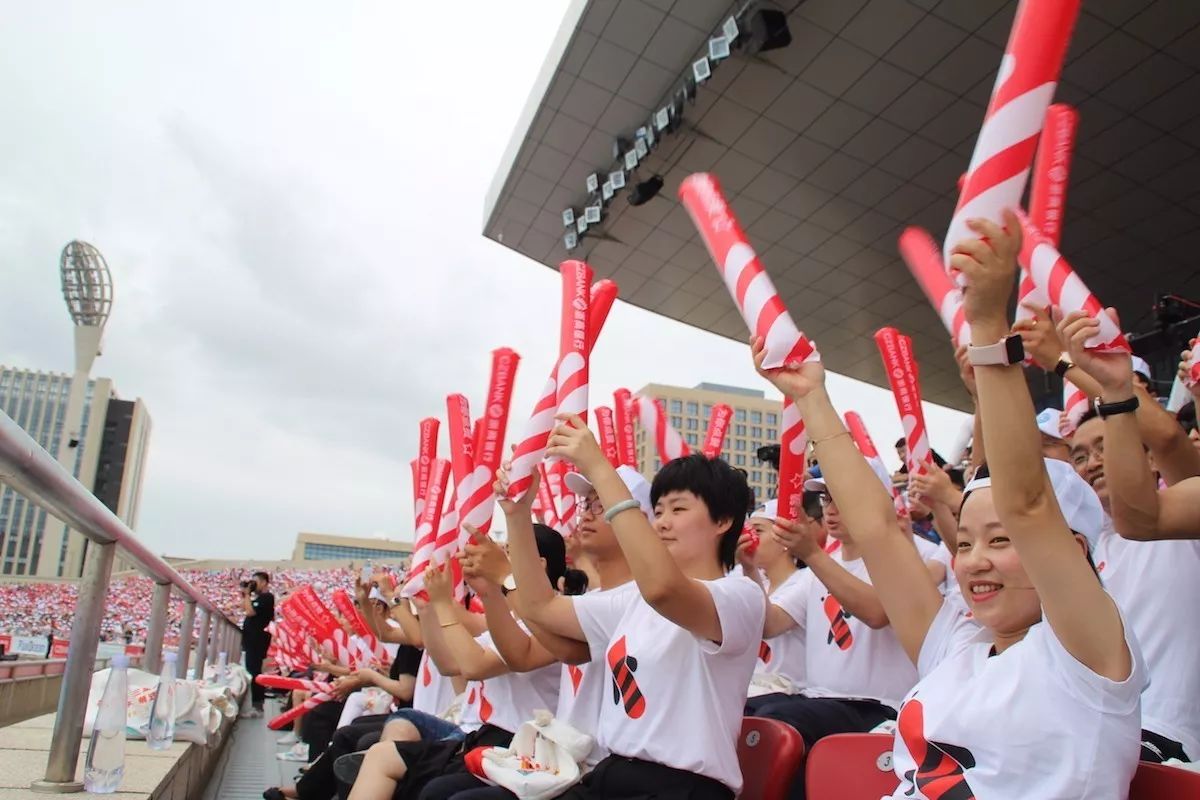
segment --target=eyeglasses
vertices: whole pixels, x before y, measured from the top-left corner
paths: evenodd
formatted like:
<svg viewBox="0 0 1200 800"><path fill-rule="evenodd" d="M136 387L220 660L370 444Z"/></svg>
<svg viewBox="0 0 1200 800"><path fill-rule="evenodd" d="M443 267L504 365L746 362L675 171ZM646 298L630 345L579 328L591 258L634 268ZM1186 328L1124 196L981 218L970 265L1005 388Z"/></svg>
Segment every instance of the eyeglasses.
<svg viewBox="0 0 1200 800"><path fill-rule="evenodd" d="M578 506L581 511L585 510L593 516L599 516L603 514L605 510L603 505L598 497L590 500L583 496L579 496L578 501Z"/></svg>
<svg viewBox="0 0 1200 800"><path fill-rule="evenodd" d="M827 507L833 504L833 499L830 494L823 492L819 494L819 502L822 507Z"/></svg>

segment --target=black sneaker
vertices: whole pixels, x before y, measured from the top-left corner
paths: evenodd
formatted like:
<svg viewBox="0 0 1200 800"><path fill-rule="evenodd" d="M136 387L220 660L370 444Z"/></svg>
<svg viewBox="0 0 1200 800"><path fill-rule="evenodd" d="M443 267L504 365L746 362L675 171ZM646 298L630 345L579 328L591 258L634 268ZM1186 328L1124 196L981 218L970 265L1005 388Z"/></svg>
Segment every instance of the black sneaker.
<svg viewBox="0 0 1200 800"><path fill-rule="evenodd" d="M336 759L333 766L334 775L339 782L348 786L352 786L357 778L367 751L362 751L344 755Z"/></svg>

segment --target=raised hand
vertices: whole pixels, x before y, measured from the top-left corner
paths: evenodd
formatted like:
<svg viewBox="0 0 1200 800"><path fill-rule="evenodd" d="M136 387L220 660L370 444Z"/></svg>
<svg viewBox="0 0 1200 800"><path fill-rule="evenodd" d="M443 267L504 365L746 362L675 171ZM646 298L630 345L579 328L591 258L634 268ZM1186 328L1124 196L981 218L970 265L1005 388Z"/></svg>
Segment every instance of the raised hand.
<svg viewBox="0 0 1200 800"><path fill-rule="evenodd" d="M986 219L972 219L967 221L967 226L981 237L961 241L954 245L949 266L963 274L967 282L963 290L965 318L973 327L979 324L1008 327L1007 306L1017 275L1017 258L1021 245L1021 230L1018 218L1010 211L1004 211L1004 228Z"/></svg>
<svg viewBox="0 0 1200 800"><path fill-rule="evenodd" d="M923 474L914 475L909 477L908 496L929 503L940 503L953 506L957 501L957 492L948 474L944 470L932 467Z"/></svg>
<svg viewBox="0 0 1200 800"><path fill-rule="evenodd" d="M1193 360L1192 350L1181 351L1181 359L1179 363L1177 372L1179 379L1184 385L1188 387L1189 391L1195 400L1200 404L1200 381L1193 384L1189 385L1190 377L1190 372ZM1189 347L1194 347L1199 338L1192 338L1189 342Z"/></svg>
<svg viewBox="0 0 1200 800"><path fill-rule="evenodd" d="M786 397L800 399L825 386L825 371L820 362L805 362L799 365L787 365L774 369L763 369L763 363L766 354L764 338L755 336L750 341L752 357L755 367L759 374L770 382Z"/></svg>
<svg viewBox="0 0 1200 800"><path fill-rule="evenodd" d="M596 439L582 419L577 415L565 415L558 415L559 423L551 433L546 451L547 456L565 459L575 465L580 472L587 476L597 467L609 464Z"/></svg>
<svg viewBox="0 0 1200 800"><path fill-rule="evenodd" d="M1110 402L1133 397L1133 374L1131 356L1127 351L1103 351L1086 348L1086 342L1099 333L1100 321L1079 310L1069 314L1059 323L1058 332L1066 345L1074 363L1100 385L1104 400ZM1105 309L1112 321L1120 326L1115 309Z"/></svg>
<svg viewBox="0 0 1200 800"><path fill-rule="evenodd" d="M446 603L453 603L453 590L451 578L451 571L447 562L442 564L432 564L425 572L425 588L429 596L431 604Z"/></svg>
<svg viewBox="0 0 1200 800"><path fill-rule="evenodd" d="M496 542L481 534L470 525L464 525L471 537L460 558L465 576L472 580L482 580L499 587L513 573L507 554Z"/></svg>
<svg viewBox="0 0 1200 800"><path fill-rule="evenodd" d="M497 470L493 486L493 490L498 504L505 515L510 516L518 515L529 516L533 501L537 497L540 480L539 470L535 468L531 475L531 483L528 489L520 500L512 500L509 495L511 483L511 472L512 464L510 460L505 460ZM511 448L515 452L515 444Z"/></svg>
<svg viewBox="0 0 1200 800"><path fill-rule="evenodd" d="M820 526L811 520L795 521L780 518L773 521L772 538L796 557L805 560L820 548L817 532Z"/></svg>
<svg viewBox="0 0 1200 800"><path fill-rule="evenodd" d="M1012 330L1020 335L1026 352L1041 369L1048 372L1053 370L1065 350L1047 307L1025 302L1022 307L1031 312L1032 317L1018 320L1012 325Z"/></svg>

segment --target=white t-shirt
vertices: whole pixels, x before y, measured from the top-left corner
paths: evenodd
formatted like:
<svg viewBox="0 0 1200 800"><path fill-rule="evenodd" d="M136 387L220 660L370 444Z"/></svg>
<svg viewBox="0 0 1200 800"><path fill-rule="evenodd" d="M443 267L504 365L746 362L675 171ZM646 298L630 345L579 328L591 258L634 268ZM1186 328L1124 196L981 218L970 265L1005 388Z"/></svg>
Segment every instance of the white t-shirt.
<svg viewBox="0 0 1200 800"><path fill-rule="evenodd" d="M595 738L603 700L610 685L604 651L592 650L592 661L578 665L562 664L556 718ZM595 590L597 594L603 591L617 602L628 602L639 592L633 580L609 590ZM609 755L609 751L597 742L585 761L588 766L594 766Z"/></svg>
<svg viewBox="0 0 1200 800"><path fill-rule="evenodd" d="M926 636L919 658L920 681L907 697L898 718L893 762L901 783L891 797L900 800L958 797L997 798L1086 798L1090 800L1125 800L1140 754L1139 698L1147 680L1134 635L1126 628L1126 638L1135 666L1129 678L1118 683L1093 673L1065 650L1047 622L1034 624L1023 640L991 658L992 636L963 614L963 604L944 603Z"/></svg>
<svg viewBox="0 0 1200 800"><path fill-rule="evenodd" d="M801 570L807 590L804 595L804 609L797 608L797 613L804 613L806 620L806 687L802 694L812 697L873 699L895 708L917 680L916 670L889 625L880 629L873 629L861 620L849 614L810 569ZM867 583L871 580L862 559L845 561L842 547L830 555L853 575Z"/></svg>
<svg viewBox="0 0 1200 800"><path fill-rule="evenodd" d="M414 692L412 708L439 717L449 708L455 697L455 693L451 679L444 676L440 673L427 651L422 651Z"/></svg>
<svg viewBox="0 0 1200 800"><path fill-rule="evenodd" d="M760 642L756 670L758 674L779 675L786 678L797 688L805 686L806 670L806 616L805 612L808 581L802 578L802 573L810 571L806 569L796 571L769 595L769 602L783 610L798 624L794 627L777 636Z"/></svg>
<svg viewBox="0 0 1200 800"><path fill-rule="evenodd" d="M557 709L560 665L555 663L527 673L510 672L484 681L473 681L467 684L461 727L468 731L477 729L482 722L513 732L523 723L532 719L535 709ZM485 631L474 639L482 648L496 652L490 633Z"/></svg>
<svg viewBox="0 0 1200 800"><path fill-rule="evenodd" d="M945 577L938 587L940 593L944 596L959 590L952 564L952 555L944 544L935 543L921 536L913 534L913 539L922 560L926 562L935 561L944 565L945 569Z"/></svg>
<svg viewBox="0 0 1200 800"><path fill-rule="evenodd" d="M615 755L646 760L712 778L739 792L742 780L736 749L748 685L753 674L765 616L766 600L761 588L747 577L728 576L703 583L713 598L722 628L722 644L701 639L660 615L637 592L622 597L604 591L571 598L593 654L602 654L608 673L597 733L599 743Z"/></svg>
<svg viewBox="0 0 1200 800"><path fill-rule="evenodd" d="M1106 588L1117 602L1137 638L1150 673L1151 681L1142 698L1142 728L1181 743L1191 760L1200 759L1200 627L1193 617L1200 609L1200 540L1142 542L1123 539L1113 531L1109 520L1093 553L1094 562Z"/></svg>

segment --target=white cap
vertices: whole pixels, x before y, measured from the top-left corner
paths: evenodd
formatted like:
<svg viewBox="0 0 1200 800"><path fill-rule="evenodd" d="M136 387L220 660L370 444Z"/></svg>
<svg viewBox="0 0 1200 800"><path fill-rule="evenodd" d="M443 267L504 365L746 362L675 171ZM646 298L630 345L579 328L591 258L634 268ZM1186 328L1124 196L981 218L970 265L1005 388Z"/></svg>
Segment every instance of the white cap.
<svg viewBox="0 0 1200 800"><path fill-rule="evenodd" d="M653 514L650 498L651 487L642 474L628 465L621 465L616 470L617 474L630 492L633 499L637 500L644 513L649 517ZM583 475L577 472L568 472L564 478L564 482L569 490L579 495L586 495L592 492L593 486Z"/></svg>
<svg viewBox="0 0 1200 800"><path fill-rule="evenodd" d="M386 603L386 600L377 587L372 587L368 599Z"/></svg>
<svg viewBox="0 0 1200 800"><path fill-rule="evenodd" d="M822 492L827 490L827 483L823 477L817 477L815 478L810 478L805 481L803 487L805 491L814 492Z"/></svg>
<svg viewBox="0 0 1200 800"><path fill-rule="evenodd" d="M1038 413L1036 417L1037 427L1043 434L1051 438L1059 440L1063 440L1059 425L1060 416L1062 412L1058 409L1052 408L1048 408Z"/></svg>
<svg viewBox="0 0 1200 800"><path fill-rule="evenodd" d="M1143 376L1148 382L1152 380L1152 374L1150 366L1143 358L1133 355L1132 357L1132 371Z"/></svg>
<svg viewBox="0 0 1200 800"><path fill-rule="evenodd" d="M1095 549L1104 524L1104 512L1098 496L1088 483L1078 475L1070 464L1056 459L1043 459L1058 504L1069 529L1084 536L1091 550ZM972 480L966 487L965 493L991 486L991 476Z"/></svg>
<svg viewBox="0 0 1200 800"><path fill-rule="evenodd" d="M768 501L750 514L750 518L764 518L773 520L778 517L778 502L776 498Z"/></svg>

